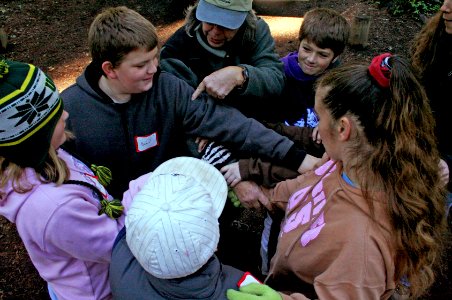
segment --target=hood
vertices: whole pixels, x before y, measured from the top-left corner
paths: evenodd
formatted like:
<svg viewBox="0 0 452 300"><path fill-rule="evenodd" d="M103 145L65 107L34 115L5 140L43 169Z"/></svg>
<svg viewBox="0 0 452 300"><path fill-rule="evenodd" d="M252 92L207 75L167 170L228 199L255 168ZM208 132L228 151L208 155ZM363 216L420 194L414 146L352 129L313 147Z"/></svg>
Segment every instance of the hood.
<svg viewBox="0 0 452 300"><path fill-rule="evenodd" d="M319 75L317 76L307 75L304 73L298 64L298 53L299 52L295 51L290 53L281 59L284 65L284 70L287 77L294 79L298 81L307 82L311 82L316 80L321 76ZM339 59L337 59L328 66L327 70L337 67L340 63Z"/></svg>
<svg viewBox="0 0 452 300"><path fill-rule="evenodd" d="M98 63L92 61L85 69L81 75L76 78L76 86L82 90L91 98L102 103L109 104L115 104L108 95L103 92L100 88L98 83L100 78L103 74L102 70ZM159 66L153 76L154 85L157 81L162 71ZM148 91L136 94L132 94L131 102L136 98L141 99L142 95L145 95L150 92Z"/></svg>
<svg viewBox="0 0 452 300"><path fill-rule="evenodd" d="M223 283L220 279L221 269L222 267L217 257L214 254L207 263L199 270L189 276L179 279L160 279L147 273L147 276L149 283L153 288L158 293L165 299L186 299L189 297L199 299L221 299L225 297L222 295L225 291L223 287Z"/></svg>
<svg viewBox="0 0 452 300"><path fill-rule="evenodd" d="M86 93L92 98L104 103L114 103L99 87L98 82L103 73L100 67L97 63L91 62L85 69L82 75L76 78L76 85Z"/></svg>
<svg viewBox="0 0 452 300"><path fill-rule="evenodd" d="M304 73L298 64L298 53L299 52L295 51L282 58L281 59L281 60L284 64L284 71L286 75L288 78L292 78L298 81L314 81L319 77L317 76L313 76L304 74Z"/></svg>
<svg viewBox="0 0 452 300"><path fill-rule="evenodd" d="M4 188L2 188L1 193L2 196L0 200L0 215L5 217L11 222L15 224L18 213L23 205L30 195L31 191L24 193L19 193L14 190L11 182L8 182ZM37 185L40 185L41 183L36 177L34 170L30 168L27 168L24 177L27 179L21 182L28 182L33 185L34 185L33 189L35 189Z"/></svg>

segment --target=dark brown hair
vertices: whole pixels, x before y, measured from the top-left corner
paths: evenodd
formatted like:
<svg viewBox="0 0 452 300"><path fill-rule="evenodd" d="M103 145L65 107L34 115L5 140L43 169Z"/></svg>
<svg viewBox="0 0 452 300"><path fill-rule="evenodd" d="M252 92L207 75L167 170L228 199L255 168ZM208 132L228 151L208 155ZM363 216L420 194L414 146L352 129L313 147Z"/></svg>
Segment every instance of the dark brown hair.
<svg viewBox="0 0 452 300"><path fill-rule="evenodd" d="M308 11L304 16L299 32L298 40L301 41L305 39L321 48L330 48L334 53L335 57L339 56L344 50L349 38L350 31L350 27L346 19L336 11L328 8L316 8Z"/></svg>
<svg viewBox="0 0 452 300"><path fill-rule="evenodd" d="M435 68L435 64L442 62L437 58L439 41L443 35L446 35L444 22L442 20L442 12L440 11L432 17L421 30L415 38L412 45L411 50L412 55L411 60L413 66L423 80L427 78L424 78L431 69Z"/></svg>

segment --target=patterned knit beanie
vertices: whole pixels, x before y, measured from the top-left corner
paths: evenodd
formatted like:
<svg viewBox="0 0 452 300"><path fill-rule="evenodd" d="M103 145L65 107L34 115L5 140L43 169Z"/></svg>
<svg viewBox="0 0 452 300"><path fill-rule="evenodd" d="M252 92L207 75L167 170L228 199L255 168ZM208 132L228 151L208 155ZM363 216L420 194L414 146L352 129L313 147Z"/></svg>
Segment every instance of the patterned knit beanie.
<svg viewBox="0 0 452 300"><path fill-rule="evenodd" d="M30 64L5 60L0 60L0 156L22 167L32 167L38 169L42 167L48 155L51 141L55 127L63 111L63 104L53 81L40 69Z"/></svg>

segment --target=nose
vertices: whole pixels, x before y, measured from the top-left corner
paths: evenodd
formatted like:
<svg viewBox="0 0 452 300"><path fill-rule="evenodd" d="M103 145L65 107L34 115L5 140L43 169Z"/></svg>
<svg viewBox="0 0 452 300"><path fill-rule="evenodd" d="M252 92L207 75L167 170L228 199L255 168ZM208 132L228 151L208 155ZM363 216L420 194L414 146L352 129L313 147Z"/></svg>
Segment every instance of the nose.
<svg viewBox="0 0 452 300"><path fill-rule="evenodd" d="M149 65L147 69L147 73L152 74L157 72L157 69L159 62L157 58L153 60L152 60Z"/></svg>
<svg viewBox="0 0 452 300"><path fill-rule="evenodd" d="M452 9L452 0L445 0L443 4L440 9L443 13L450 13Z"/></svg>
<svg viewBox="0 0 452 300"><path fill-rule="evenodd" d="M311 53L306 57L308 58L306 58L308 62L313 63L316 61L316 55L315 53Z"/></svg>
<svg viewBox="0 0 452 300"><path fill-rule="evenodd" d="M215 24L211 24L213 25L212 30L214 34L219 34L223 33L224 29L222 26Z"/></svg>

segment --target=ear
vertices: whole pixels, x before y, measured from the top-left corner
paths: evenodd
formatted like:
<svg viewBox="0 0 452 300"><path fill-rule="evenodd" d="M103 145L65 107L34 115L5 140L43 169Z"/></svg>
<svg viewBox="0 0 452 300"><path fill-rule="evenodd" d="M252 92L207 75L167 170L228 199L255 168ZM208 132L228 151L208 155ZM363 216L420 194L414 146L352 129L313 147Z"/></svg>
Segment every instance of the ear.
<svg viewBox="0 0 452 300"><path fill-rule="evenodd" d="M113 66L111 62L110 61L106 61L102 63L101 67L106 77L110 79L114 79L116 78L116 74Z"/></svg>
<svg viewBox="0 0 452 300"><path fill-rule="evenodd" d="M338 133L338 137L340 141L345 141L349 140L351 133L351 128L352 126L351 121L348 117L344 116L339 119L337 129Z"/></svg>

